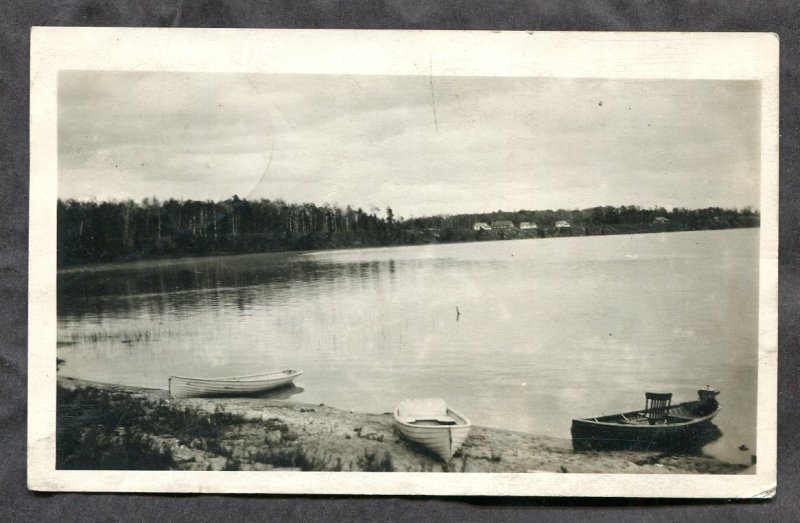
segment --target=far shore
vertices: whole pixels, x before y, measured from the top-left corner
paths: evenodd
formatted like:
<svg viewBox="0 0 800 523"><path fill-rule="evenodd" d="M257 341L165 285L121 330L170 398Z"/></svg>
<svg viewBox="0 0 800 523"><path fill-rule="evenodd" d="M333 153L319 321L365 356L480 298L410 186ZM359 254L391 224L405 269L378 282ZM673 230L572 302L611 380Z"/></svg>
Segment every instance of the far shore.
<svg viewBox="0 0 800 523"><path fill-rule="evenodd" d="M540 229L532 230L500 231L478 231L474 237L443 241L432 238L420 243L382 245L378 244L326 246L311 249L286 249L255 251L218 251L203 253L193 253L189 252L172 254L135 256L120 260L58 265L57 272L62 274L77 273L99 269L108 270L134 269L139 266L145 267L152 263L185 261L188 263L221 257L274 255L276 260L282 260L295 256L338 251L350 251L370 249L381 249L474 243L486 243L519 240L549 240L561 238L574 238L600 236L614 236L659 234L687 232L725 231L760 228L756 225L750 226L691 229L679 229L667 227L605 227L603 232L589 231L584 226L576 226L560 232L553 228L542 228L548 231L545 235L539 236Z"/></svg>
<svg viewBox="0 0 800 523"><path fill-rule="evenodd" d="M402 439L396 431L391 413L369 414L346 411L322 404L309 404L281 398L281 391L265 397L173 399L167 391L98 383L58 376L57 431L57 469L237 470L269 470L455 472L494 472L734 474L750 471L748 467L724 462L708 456L681 455L658 452L608 451L574 451L569 440L478 426L474 426L463 448L447 463Z"/></svg>

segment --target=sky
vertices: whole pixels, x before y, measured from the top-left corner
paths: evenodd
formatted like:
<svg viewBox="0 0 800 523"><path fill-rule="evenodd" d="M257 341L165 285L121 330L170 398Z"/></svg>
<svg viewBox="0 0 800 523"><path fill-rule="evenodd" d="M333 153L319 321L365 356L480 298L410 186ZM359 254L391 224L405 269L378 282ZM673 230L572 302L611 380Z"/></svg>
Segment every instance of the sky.
<svg viewBox="0 0 800 523"><path fill-rule="evenodd" d="M281 199L291 203L335 204L368 210L392 207L397 217L529 209L574 209L605 205L758 208L760 151L760 83L747 81L580 79L549 78L287 75L88 71L62 71L59 76L58 111L59 195L60 199L168 199L223 200L231 197Z"/></svg>

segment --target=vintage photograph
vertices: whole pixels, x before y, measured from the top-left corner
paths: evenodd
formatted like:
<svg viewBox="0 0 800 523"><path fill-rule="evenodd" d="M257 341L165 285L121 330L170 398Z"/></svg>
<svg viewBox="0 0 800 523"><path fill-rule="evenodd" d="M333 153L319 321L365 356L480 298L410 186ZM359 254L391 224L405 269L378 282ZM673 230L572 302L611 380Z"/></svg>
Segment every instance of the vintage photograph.
<svg viewBox="0 0 800 523"><path fill-rule="evenodd" d="M699 78L462 73L439 69L428 56L417 74L355 73L66 67L55 72L55 198L47 202L55 219L52 371L54 471L256 472L260 475L326 473L327 482L360 472L429 474L438 478L513 473L515 477L592 475L756 476L761 464L759 375L764 324L764 245L770 245L775 210L762 192L774 175L764 171L765 83L759 78Z"/></svg>

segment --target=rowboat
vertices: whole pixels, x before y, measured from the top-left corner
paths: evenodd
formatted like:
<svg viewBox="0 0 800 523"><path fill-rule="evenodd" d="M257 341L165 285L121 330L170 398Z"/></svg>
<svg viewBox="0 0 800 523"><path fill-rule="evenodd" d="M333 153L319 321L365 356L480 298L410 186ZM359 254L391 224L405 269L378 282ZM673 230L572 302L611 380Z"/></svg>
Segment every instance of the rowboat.
<svg viewBox="0 0 800 523"><path fill-rule="evenodd" d="M447 462L463 444L471 430L471 422L463 415L446 405L445 401L441 399L404 399L396 408L394 412L395 423L402 436L411 442L426 447Z"/></svg>
<svg viewBox="0 0 800 523"><path fill-rule="evenodd" d="M169 381L169 391L174 398L181 398L205 396L240 396L257 394L289 384L298 376L302 374L302 371L294 370L283 370L274 372L243 376L211 378L202 378L178 376L170 376Z"/></svg>
<svg viewBox="0 0 800 523"><path fill-rule="evenodd" d="M660 450L672 450L698 448L719 437L722 433L710 422L720 412L720 407L716 400L719 391L707 387L698 391L699 400L670 405L672 393L646 393L646 409L593 418L573 419L571 430L574 450L605 449Z"/></svg>

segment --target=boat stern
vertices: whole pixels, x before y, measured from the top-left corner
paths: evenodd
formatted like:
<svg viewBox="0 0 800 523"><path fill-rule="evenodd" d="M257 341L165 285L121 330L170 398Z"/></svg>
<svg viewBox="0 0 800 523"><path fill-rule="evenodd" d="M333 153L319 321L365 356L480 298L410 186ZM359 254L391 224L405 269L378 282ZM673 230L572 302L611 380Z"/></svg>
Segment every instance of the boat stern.
<svg viewBox="0 0 800 523"><path fill-rule="evenodd" d="M709 386L705 387L697 391L700 401L708 402L712 401L716 403L716 396L719 395L720 391Z"/></svg>

